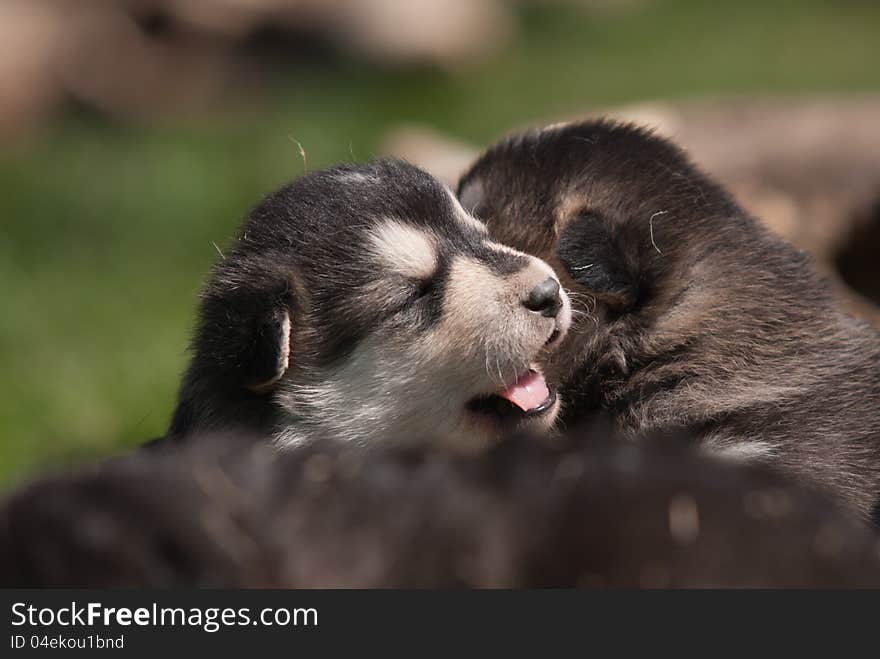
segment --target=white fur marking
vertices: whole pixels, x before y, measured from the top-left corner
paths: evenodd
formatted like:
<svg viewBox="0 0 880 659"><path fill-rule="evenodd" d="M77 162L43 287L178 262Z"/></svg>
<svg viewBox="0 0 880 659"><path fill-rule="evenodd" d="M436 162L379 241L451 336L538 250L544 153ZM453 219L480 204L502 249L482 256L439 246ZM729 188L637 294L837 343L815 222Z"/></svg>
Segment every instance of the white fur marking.
<svg viewBox="0 0 880 659"><path fill-rule="evenodd" d="M768 442L756 441L742 441L737 443L719 446L711 443L702 445L704 452L714 457L735 462L747 462L772 456L775 452L774 447Z"/></svg>
<svg viewBox="0 0 880 659"><path fill-rule="evenodd" d="M381 224L370 232L368 238L375 256L381 260L386 266L407 277L422 278L429 278L435 271L437 258L435 237L431 234L397 220L390 219Z"/></svg>
<svg viewBox="0 0 880 659"><path fill-rule="evenodd" d="M358 172L342 172L335 176L336 181L346 184L376 184L381 181L378 177Z"/></svg>

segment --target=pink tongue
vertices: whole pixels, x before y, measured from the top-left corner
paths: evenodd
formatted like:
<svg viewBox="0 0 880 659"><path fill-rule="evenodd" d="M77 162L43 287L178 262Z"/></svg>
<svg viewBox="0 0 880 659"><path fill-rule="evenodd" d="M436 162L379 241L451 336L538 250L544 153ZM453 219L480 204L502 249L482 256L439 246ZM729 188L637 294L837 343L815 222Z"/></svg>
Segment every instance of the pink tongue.
<svg viewBox="0 0 880 659"><path fill-rule="evenodd" d="M538 407L550 397L549 390L542 375L534 371L530 371L509 387L497 394L527 412Z"/></svg>

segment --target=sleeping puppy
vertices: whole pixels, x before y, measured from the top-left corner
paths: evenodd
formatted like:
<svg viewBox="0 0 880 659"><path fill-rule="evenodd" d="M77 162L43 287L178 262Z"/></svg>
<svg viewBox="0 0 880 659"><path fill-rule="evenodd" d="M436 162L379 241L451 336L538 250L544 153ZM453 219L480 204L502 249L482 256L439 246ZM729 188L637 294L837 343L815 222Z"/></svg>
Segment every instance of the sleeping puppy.
<svg viewBox="0 0 880 659"><path fill-rule="evenodd" d="M594 433L574 447L515 438L479 455L463 456L416 446L403 451L378 444L371 452L321 441L279 454L262 443L217 437L186 443L181 451L139 452L82 473L45 479L25 487L0 506L0 587L543 587L582 586L643 587L751 586L880 587L878 540L861 522L825 497L797 488L765 470L717 463L700 456L604 441Z"/></svg>
<svg viewBox="0 0 880 659"><path fill-rule="evenodd" d="M625 435L634 438L679 428L705 451L732 458L764 461L806 481L825 486L868 515L880 494L880 335L871 327L844 314L807 257L747 215L720 186L699 171L675 145L634 126L591 120L515 135L488 149L461 179L459 193L463 206L485 221L495 239L543 258L555 268L572 297L577 321L561 349L549 357L544 368L550 382L562 388L565 421L608 415Z"/></svg>
<svg viewBox="0 0 880 659"><path fill-rule="evenodd" d="M167 437L178 440L198 431L236 429L272 437L279 447L330 437L365 446L375 442L405 443L412 438L462 450L484 448L511 428L549 428L560 406L537 368L539 356L559 345L570 323L570 304L548 264L490 240L484 225L465 213L452 192L428 174L404 162L388 159L361 166L348 165L310 174L269 196L248 216L236 240L215 267L203 293L190 361Z"/></svg>

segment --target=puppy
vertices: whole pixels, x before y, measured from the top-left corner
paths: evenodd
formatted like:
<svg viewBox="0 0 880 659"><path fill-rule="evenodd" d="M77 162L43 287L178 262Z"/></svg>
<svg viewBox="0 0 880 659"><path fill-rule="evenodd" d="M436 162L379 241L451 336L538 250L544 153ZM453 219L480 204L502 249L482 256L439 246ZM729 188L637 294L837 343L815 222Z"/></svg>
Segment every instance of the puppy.
<svg viewBox="0 0 880 659"><path fill-rule="evenodd" d="M721 187L698 170L676 146L637 127L598 120L556 126L509 137L485 152L459 182L461 204L486 222L495 239L541 257L556 268L574 300L576 321L562 348L549 358L544 368L550 382L561 388L565 403L563 419L569 422L606 414L629 437L644 437L656 431L680 430L706 451L731 458L762 461L835 492L867 515L880 494L880 335L871 327L844 314L806 255L772 234L746 214Z"/></svg>
<svg viewBox="0 0 880 659"><path fill-rule="evenodd" d="M484 448L510 429L550 427L560 404L536 367L540 356L560 343L570 323L570 304L551 268L540 260L490 241L485 226L464 212L452 192L422 170L390 158L362 166L346 165L308 175L267 197L247 218L236 241L218 262L204 290L188 368L167 436L178 440L197 432L235 429L272 437L280 447L328 437L366 446L378 440L402 444L413 438L461 450Z"/></svg>
<svg viewBox="0 0 880 659"><path fill-rule="evenodd" d="M513 439L483 454L467 456L419 447L403 450L379 445L370 451L320 442L281 453L232 436L185 444L182 451L140 452L84 473L42 480L23 489L0 508L0 586L174 587L523 587L880 586L880 556L876 537L858 520L822 496L796 488L769 472L723 464L696 456L604 441L593 433L577 446Z"/></svg>

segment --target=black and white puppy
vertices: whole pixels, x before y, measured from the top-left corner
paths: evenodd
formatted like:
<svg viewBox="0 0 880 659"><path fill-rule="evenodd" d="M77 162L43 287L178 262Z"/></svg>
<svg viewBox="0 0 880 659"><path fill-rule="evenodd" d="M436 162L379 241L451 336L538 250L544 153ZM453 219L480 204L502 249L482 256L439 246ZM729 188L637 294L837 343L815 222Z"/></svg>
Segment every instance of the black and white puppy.
<svg viewBox="0 0 880 659"><path fill-rule="evenodd" d="M767 462L803 479L831 489L866 515L876 503L880 492L880 336L871 326L845 315L806 255L770 233L738 206L723 188L699 171L678 147L637 127L597 120L554 126L509 137L487 150L461 179L459 193L463 206L488 223L493 238L543 258L555 268L574 299L576 321L563 346L545 363L548 378L564 395L563 418L570 421L601 414L610 416L623 433L633 438L677 428L710 453Z"/></svg>
<svg viewBox="0 0 880 659"><path fill-rule="evenodd" d="M242 430L272 437L280 447L330 437L366 446L377 440L402 444L413 438L463 450L485 447L510 428L548 428L560 406L536 366L541 355L558 345L570 324L570 304L551 268L545 262L489 240L486 227L465 212L451 191L422 170L390 158L361 166L348 165L310 174L267 197L247 218L237 239L216 265L203 293L190 364L168 434L174 440L205 430Z"/></svg>

